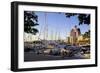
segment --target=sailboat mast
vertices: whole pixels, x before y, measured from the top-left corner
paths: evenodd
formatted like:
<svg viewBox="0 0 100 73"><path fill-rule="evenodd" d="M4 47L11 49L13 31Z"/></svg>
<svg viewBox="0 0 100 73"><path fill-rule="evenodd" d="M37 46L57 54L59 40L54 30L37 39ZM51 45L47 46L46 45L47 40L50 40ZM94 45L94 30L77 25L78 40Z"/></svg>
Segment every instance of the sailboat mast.
<svg viewBox="0 0 100 73"><path fill-rule="evenodd" d="M47 18L47 13L45 11L45 22L44 33L44 40L47 40L48 38L48 29Z"/></svg>

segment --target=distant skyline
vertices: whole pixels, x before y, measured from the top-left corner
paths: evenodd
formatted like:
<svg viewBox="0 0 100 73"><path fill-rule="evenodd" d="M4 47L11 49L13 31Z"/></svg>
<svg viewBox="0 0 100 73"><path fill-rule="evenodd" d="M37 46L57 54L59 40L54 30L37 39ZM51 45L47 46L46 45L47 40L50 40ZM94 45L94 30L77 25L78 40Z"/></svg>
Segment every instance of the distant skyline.
<svg viewBox="0 0 100 73"><path fill-rule="evenodd" d="M55 35L57 37L59 34L60 36L60 38L65 39L67 38L65 37L68 37L72 28L73 28L76 24L78 28L80 28L82 34L89 30L90 29L90 25L85 24L81 25L79 25L79 21L77 17L78 16L73 16L69 18L66 18L65 14L63 13L59 13L55 12L57 13L51 12L35 12L35 13L38 17L38 23L39 25L34 28L37 28L39 31L38 35L37 33L38 36L41 31L40 38L42 38L43 40L44 34L44 29L46 29L48 33L48 37L49 35L48 39L50 39L52 36L54 39ZM47 28L44 27L47 25ZM48 27L48 31L47 29Z"/></svg>

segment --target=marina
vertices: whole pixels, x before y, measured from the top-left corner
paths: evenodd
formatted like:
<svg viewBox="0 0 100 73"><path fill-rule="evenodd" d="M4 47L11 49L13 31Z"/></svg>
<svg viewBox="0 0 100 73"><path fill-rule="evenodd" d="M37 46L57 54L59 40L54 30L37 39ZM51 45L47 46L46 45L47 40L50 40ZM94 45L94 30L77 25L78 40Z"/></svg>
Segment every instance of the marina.
<svg viewBox="0 0 100 73"><path fill-rule="evenodd" d="M26 14L31 15L31 14L32 13L32 15L35 14L37 14L40 21L38 22L39 24L36 23L35 25L39 26L37 28L33 28L36 30L34 30L34 34L30 34L29 32L24 32L24 60L25 62L32 61L37 61L54 60L66 60L64 59L68 60L81 59L89 59L91 58L90 53L91 49L90 51L90 32L88 24L87 27L88 27L85 32L83 29L84 33L82 32L82 28L83 27L79 28L79 25L71 24L74 26L66 25L67 24L63 21L66 21L65 15L67 15L67 13L62 13L46 12L35 12L35 13L29 12L27 14L27 10L26 13ZM62 22L56 21L57 19L60 20L58 19L62 20ZM56 16L58 17L62 17L60 18L56 18ZM51 18L54 16L55 16L55 18ZM34 23L38 20L36 19L35 19L36 21ZM34 15L35 17L37 16L35 15ZM78 18L76 16L74 17ZM89 16L88 13L87 15ZM27 17L26 20L28 19ZM76 15L78 14L74 14ZM51 21L52 19L52 23ZM68 21L68 18L67 19ZM45 25L42 25L43 24Z"/></svg>
<svg viewBox="0 0 100 73"><path fill-rule="evenodd" d="M32 43L28 45L31 45L25 48L25 53L24 51L25 55L24 58L25 56L25 61L34 61L41 60L39 61L44 60L55 60L68 59L68 60L73 59L89 59L90 57L90 47L88 46L82 46L84 47L80 46L82 47L76 46L66 45L65 43L61 44L63 43L56 43L58 42L54 43L50 43L47 45L46 45L42 43L39 43L39 42L33 45ZM50 42L49 40L48 42Z"/></svg>

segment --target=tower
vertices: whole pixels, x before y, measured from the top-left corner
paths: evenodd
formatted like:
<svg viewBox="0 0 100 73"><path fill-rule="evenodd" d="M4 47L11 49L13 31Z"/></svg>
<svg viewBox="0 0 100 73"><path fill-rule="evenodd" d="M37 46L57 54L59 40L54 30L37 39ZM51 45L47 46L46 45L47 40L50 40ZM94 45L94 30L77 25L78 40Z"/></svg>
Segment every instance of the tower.
<svg viewBox="0 0 100 73"><path fill-rule="evenodd" d="M81 33L79 28L76 27L78 26L74 26L74 29L73 27L70 33L70 41L72 45L77 45L77 41L78 37Z"/></svg>

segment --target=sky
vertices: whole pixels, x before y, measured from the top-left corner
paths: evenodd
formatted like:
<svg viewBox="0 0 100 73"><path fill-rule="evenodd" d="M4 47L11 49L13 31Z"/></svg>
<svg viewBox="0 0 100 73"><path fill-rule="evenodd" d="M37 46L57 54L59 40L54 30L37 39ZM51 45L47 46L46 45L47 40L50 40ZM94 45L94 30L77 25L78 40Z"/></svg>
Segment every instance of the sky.
<svg viewBox="0 0 100 73"><path fill-rule="evenodd" d="M52 12L35 12L35 13L38 17L38 23L39 25L34 28L37 28L39 31L40 32L36 34L40 35L40 38L43 39L44 38L44 34L47 33L48 33L48 39L51 39L52 37L52 39L60 37L62 39L67 39L65 38L71 35L69 35L72 28L73 28L76 24L78 28L80 28L82 34L90 29L90 27L91 26L87 25L82 24L84 25L79 25L79 21L77 17L78 16L73 16L69 18L66 18L65 14L64 13Z"/></svg>

